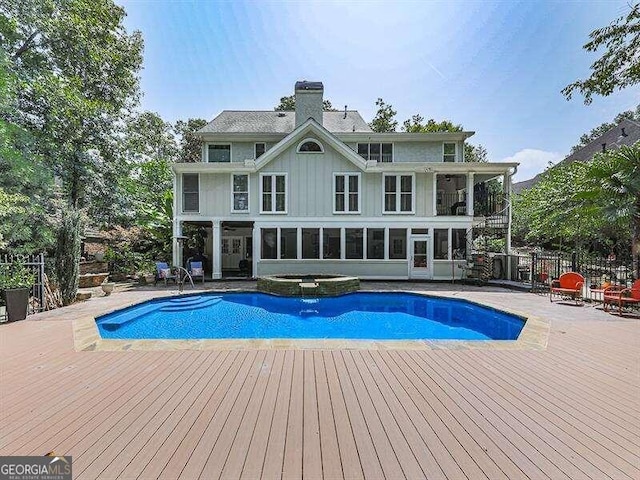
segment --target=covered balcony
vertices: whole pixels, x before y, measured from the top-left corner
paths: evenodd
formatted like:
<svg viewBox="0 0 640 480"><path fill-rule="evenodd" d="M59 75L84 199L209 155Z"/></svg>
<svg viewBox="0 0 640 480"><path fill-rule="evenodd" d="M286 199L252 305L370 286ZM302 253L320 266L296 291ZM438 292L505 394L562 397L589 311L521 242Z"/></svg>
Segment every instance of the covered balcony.
<svg viewBox="0 0 640 480"><path fill-rule="evenodd" d="M505 184L505 175L466 173L468 174L446 174L436 173L434 177L434 204L435 216L461 216L490 217L504 212L507 206L509 186Z"/></svg>

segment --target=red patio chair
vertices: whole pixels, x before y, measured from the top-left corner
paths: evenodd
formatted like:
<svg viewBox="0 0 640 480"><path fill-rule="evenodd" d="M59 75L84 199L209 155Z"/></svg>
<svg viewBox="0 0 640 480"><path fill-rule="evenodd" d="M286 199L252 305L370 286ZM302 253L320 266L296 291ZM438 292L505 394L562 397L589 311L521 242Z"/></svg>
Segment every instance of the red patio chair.
<svg viewBox="0 0 640 480"><path fill-rule="evenodd" d="M640 306L640 278L633 283L631 288L624 288L620 286L612 286L605 289L603 300L604 310L609 311L607 307L608 304L618 305L619 316L622 316L622 311L624 306L631 306L636 305Z"/></svg>
<svg viewBox="0 0 640 480"><path fill-rule="evenodd" d="M574 299L577 305L582 299L582 291L585 279L582 275L574 272L569 272L561 275L558 280L553 280L550 287L550 302L553 302L553 296L556 295L562 298L569 297Z"/></svg>

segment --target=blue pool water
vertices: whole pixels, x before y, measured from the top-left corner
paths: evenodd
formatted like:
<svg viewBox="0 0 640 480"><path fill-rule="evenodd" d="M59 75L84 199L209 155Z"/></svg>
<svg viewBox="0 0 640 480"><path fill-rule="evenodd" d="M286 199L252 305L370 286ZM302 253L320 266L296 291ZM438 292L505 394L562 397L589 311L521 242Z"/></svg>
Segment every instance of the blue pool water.
<svg viewBox="0 0 640 480"><path fill-rule="evenodd" d="M114 339L209 339L232 338L281 338L403 340L417 339L508 340L516 339L525 323L521 318L461 300L428 297L410 293L368 293L360 292L331 298L306 298L280 297L259 293L233 293L194 295L157 299L99 317L96 321L102 337Z"/></svg>

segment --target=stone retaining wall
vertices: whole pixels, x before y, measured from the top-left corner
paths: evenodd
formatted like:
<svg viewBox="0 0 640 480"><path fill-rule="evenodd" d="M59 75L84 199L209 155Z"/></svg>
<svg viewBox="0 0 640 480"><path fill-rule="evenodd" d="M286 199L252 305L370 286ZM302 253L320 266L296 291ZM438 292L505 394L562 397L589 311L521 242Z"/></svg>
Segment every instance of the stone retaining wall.
<svg viewBox="0 0 640 480"><path fill-rule="evenodd" d="M257 281L257 290L261 292L284 296L309 296L313 297L326 296L335 296L358 291L360 287L360 280L356 277L347 277L319 278L312 281L319 286L305 288L300 286L301 283L311 283L311 280L299 278L295 279L289 278L267 277L259 277Z"/></svg>

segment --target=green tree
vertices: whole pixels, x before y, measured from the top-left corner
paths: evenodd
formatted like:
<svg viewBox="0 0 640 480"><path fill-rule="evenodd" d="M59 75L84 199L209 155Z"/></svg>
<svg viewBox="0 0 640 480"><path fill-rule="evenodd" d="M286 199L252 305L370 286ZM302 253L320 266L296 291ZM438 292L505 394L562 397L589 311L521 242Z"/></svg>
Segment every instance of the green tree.
<svg viewBox="0 0 640 480"><path fill-rule="evenodd" d="M464 158L465 162L470 162L483 163L488 162L488 152L486 148L481 144L475 145L465 142L464 145Z"/></svg>
<svg viewBox="0 0 640 480"><path fill-rule="evenodd" d="M378 98L375 103L378 108L375 116L369 125L374 132L382 133L385 132L395 132L398 125L398 123L395 117L397 113L390 104L385 103L382 98Z"/></svg>
<svg viewBox="0 0 640 480"><path fill-rule="evenodd" d="M274 106L274 111L295 111L295 95L287 96L281 97L280 102L275 108ZM334 108L329 100L323 100L323 110L326 111L339 111Z"/></svg>
<svg viewBox="0 0 640 480"><path fill-rule="evenodd" d="M426 133L449 132L463 132L463 126L459 124L455 124L449 120L437 121L434 119L430 119L424 122L424 118L420 114L416 114L403 122L403 130L409 133ZM465 162L488 162L488 151L483 145L475 145L465 142L464 145L464 156Z"/></svg>
<svg viewBox="0 0 640 480"><path fill-rule="evenodd" d="M0 48L0 219L0 249L12 253L31 253L45 250L53 244L51 216L55 199L51 199L52 194L53 176L43 165L42 157L34 153L34 137L16 123L18 116L18 93L19 85L16 75L9 69L10 61L4 51Z"/></svg>
<svg viewBox="0 0 640 480"><path fill-rule="evenodd" d="M105 200L113 190L110 185L117 177L115 164L114 147L121 137L118 127L138 100L138 74L142 61L142 38L138 31L128 35L123 25L125 11L110 0L13 0L0 3L0 34L3 48L11 60L11 68L19 81L17 123L34 136L37 153L47 160L47 167L62 183L61 191L68 207L62 217L74 220L62 223L58 238L65 238L65 244L76 245L80 237L80 209L90 209L92 201ZM76 260L75 250L58 248L58 266L67 266L57 272L64 299L75 297L76 281L64 275L77 275L77 269L67 267Z"/></svg>
<svg viewBox="0 0 640 480"><path fill-rule="evenodd" d="M640 2L630 6L630 11L625 15L618 18L608 26L597 29L591 32L589 41L583 47L586 51L595 52L601 48L605 49L604 54L591 65L591 74L586 80L578 80L570 84L562 90L563 95L569 100L576 91L583 95L585 104L591 104L593 95L609 96L614 90L618 90L640 83Z"/></svg>
<svg viewBox="0 0 640 480"><path fill-rule="evenodd" d="M541 181L531 188L523 192L513 201L513 227L514 237L528 243L558 245L569 244L577 247L587 244L603 230L605 223L595 210L587 206L585 202L576 196L576 191L583 188L586 176L587 163L573 162L568 164L560 164L546 171Z"/></svg>
<svg viewBox="0 0 640 480"><path fill-rule="evenodd" d="M202 141L194 135L195 133L209 123L206 120L198 118L192 118L185 121L180 120L176 122L174 129L180 138L179 145L179 152L178 159L175 161L188 163L193 162L199 162L201 159L201 153Z"/></svg>
<svg viewBox="0 0 640 480"><path fill-rule="evenodd" d="M403 131L410 133L424 133L447 132L460 132L464 130L461 124L455 124L449 120L445 120L438 122L434 119L430 119L423 123L424 119L420 114L414 114L411 118L404 121L403 124Z"/></svg>
<svg viewBox="0 0 640 480"><path fill-rule="evenodd" d="M121 211L126 213L126 217L119 217L119 223L129 225L145 225L154 215L154 211L162 209L166 193L172 189L172 180L171 165L178 159L179 149L174 129L171 123L165 121L155 112L142 112L132 115L128 120L124 131L123 156L122 160L126 167L126 175L121 175L119 186L121 194L117 196L127 202L120 206Z"/></svg>
<svg viewBox="0 0 640 480"><path fill-rule="evenodd" d="M636 275L640 275L640 270L637 263L640 255L640 141L631 147L625 146L596 155L591 163L586 164L585 181L580 184L576 192L576 198L583 201L592 209L600 213L603 221L624 226L630 234L631 251L634 264L634 271Z"/></svg>

